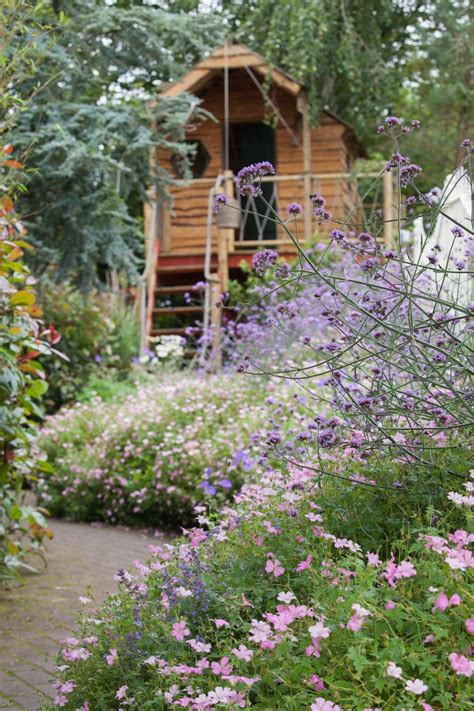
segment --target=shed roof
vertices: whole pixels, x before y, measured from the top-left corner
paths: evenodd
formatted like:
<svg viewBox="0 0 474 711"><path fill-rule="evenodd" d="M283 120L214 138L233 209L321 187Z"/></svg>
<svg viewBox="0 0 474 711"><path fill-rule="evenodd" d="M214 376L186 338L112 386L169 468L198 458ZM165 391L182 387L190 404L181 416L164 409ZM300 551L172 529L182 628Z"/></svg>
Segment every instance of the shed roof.
<svg viewBox="0 0 474 711"><path fill-rule="evenodd" d="M241 44L234 44L221 47L210 54L208 58L195 65L186 75L176 82L170 85L161 92L163 96L171 97L183 92L196 93L202 88L217 74L226 67L230 69L249 67L257 73L264 77L270 75L274 83L294 96L298 96L304 89L303 85L297 82L281 70L271 67L263 57L246 46Z"/></svg>

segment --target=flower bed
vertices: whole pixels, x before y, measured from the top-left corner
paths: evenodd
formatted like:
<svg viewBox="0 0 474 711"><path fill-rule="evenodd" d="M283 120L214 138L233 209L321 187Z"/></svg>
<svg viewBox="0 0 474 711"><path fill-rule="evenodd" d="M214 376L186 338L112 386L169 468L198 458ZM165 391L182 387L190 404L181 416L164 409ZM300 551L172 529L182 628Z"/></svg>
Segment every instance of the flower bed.
<svg viewBox="0 0 474 711"><path fill-rule="evenodd" d="M223 377L192 378L178 373L173 380L153 381L118 403L105 403L99 399L76 405L48 419L43 434L42 445L55 472L41 478L38 487L41 502L55 515L80 520L102 520L119 523L177 527L190 521L193 506L201 501L214 502L215 507L220 507L251 473L260 457L259 432L265 425L269 415L271 396L275 389L274 385L243 376L230 379ZM283 388L278 388L278 399L289 400L289 393ZM271 414L274 419L285 420L285 413Z"/></svg>
<svg viewBox="0 0 474 711"><path fill-rule="evenodd" d="M469 548L472 541L472 478L464 492L450 494L441 511L418 509L415 497L399 500L399 490L388 491L384 499L377 499L373 489L367 489L367 499L388 509L398 501L405 506L405 514L424 523L401 527L397 538L390 541L391 554L382 560L379 548L387 543L382 532L368 551L356 541L333 533L332 517L324 515L330 501L337 502L342 490L354 485L325 483L319 490L310 471L291 467L288 475L267 472L259 484L244 485L233 510L227 510L218 525L198 506L200 528L192 528L176 545L150 546L151 560L146 564L137 563L135 572L118 572L119 592L96 611L91 600L83 598L85 609L76 637L63 640L60 660L62 675L54 705L74 709L154 709L183 708L205 710L216 708L305 709L316 711L395 709L468 709L474 665L472 658L472 576L474 560Z"/></svg>

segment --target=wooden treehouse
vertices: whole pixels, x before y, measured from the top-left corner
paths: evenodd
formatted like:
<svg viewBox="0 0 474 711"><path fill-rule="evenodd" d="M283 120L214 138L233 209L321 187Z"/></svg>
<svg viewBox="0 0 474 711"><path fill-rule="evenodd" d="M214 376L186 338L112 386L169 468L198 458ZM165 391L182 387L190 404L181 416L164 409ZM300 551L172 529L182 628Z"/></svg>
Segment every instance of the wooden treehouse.
<svg viewBox="0 0 474 711"><path fill-rule="evenodd" d="M234 218L224 224L212 211L212 195L222 191L235 198L234 176L243 166L266 159L276 166L276 175L264 179L264 197L282 215L288 203L296 201L304 205L304 214L298 218L298 236L301 241L309 241L317 228L309 199L310 193L319 192L326 198L326 206L336 219L342 219L355 204L357 192L352 171L354 160L363 155L363 150L350 126L330 112L322 112L318 126L312 128L309 123L307 96L304 87L283 72L268 65L262 57L242 44L224 46L196 65L178 82L167 87L161 95L172 98L181 92L191 92L201 100L201 106L215 118L190 127L186 138L196 146L191 179L172 187L172 205L152 200L145 210L147 243L147 290L146 325L143 342L161 334L184 334L187 327L202 319L202 308L186 304L183 296L198 280L209 284L207 303L213 322L218 323L220 310L209 308L210 291L215 295L226 290L229 278L239 278L241 260L249 261L260 247L272 247L285 257L294 254L294 246L269 217L269 211L260 204L249 204L254 198L240 198L242 212L234 211ZM179 163L173 155L157 150L152 158L179 178ZM256 207L259 215L255 216L251 210Z"/></svg>

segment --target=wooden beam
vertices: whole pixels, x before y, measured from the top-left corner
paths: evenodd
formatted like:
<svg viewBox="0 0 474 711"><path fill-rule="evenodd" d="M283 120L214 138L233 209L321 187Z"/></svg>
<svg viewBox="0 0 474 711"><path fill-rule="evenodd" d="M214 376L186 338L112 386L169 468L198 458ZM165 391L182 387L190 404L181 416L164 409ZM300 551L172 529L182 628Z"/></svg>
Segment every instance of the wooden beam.
<svg viewBox="0 0 474 711"><path fill-rule="evenodd" d="M219 289L220 276L217 274L211 274L211 278L209 286L210 290L210 310L212 329L213 329L212 334L211 365L211 369L215 371L220 369L222 363L221 342L222 309L217 306L217 302L220 296Z"/></svg>
<svg viewBox="0 0 474 711"><path fill-rule="evenodd" d="M304 176L303 180L304 184L304 235L305 243L308 243L312 234L312 205L310 197L312 182L312 169L311 146L311 130L309 118L309 107L306 93L301 96L300 103L302 107L302 113L303 123L302 127L303 139L303 164Z"/></svg>

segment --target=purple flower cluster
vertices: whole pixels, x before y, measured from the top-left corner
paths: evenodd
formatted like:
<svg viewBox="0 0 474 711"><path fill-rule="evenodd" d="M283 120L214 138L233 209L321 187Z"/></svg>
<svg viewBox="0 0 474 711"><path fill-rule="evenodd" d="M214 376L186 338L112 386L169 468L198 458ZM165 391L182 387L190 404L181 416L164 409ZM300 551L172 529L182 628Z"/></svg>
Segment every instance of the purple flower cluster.
<svg viewBox="0 0 474 711"><path fill-rule="evenodd" d="M225 194L219 193L214 196L213 205L213 209L214 213L218 213L222 206L227 205L228 201L228 196Z"/></svg>
<svg viewBox="0 0 474 711"><path fill-rule="evenodd" d="M261 277L278 259L278 254L276 251L269 249L264 249L264 250L255 254L252 259L252 267L255 272Z"/></svg>
<svg viewBox="0 0 474 711"><path fill-rule="evenodd" d="M245 167L240 170L236 177L236 183L237 189L242 196L257 196L262 194L260 183L263 176L275 174L275 167L268 161L262 161Z"/></svg>
<svg viewBox="0 0 474 711"><path fill-rule="evenodd" d="M287 211L290 215L294 216L298 216L302 211L302 205L296 202L291 202L287 207Z"/></svg>

